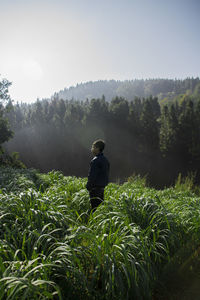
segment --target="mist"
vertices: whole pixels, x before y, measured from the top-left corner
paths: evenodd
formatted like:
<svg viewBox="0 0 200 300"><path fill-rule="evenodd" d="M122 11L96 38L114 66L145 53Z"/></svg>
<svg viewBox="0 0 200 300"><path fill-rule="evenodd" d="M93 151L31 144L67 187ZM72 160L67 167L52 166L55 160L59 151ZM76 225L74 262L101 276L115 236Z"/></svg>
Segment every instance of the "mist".
<svg viewBox="0 0 200 300"><path fill-rule="evenodd" d="M199 155L196 150L200 147L200 140L197 132L200 127L198 81L192 78L189 83L192 88L192 96L178 96L172 102L170 93L167 105L158 101L158 97L136 98L130 102L122 97L116 97L108 102L105 97L83 101L56 99L38 101L33 104L27 104L15 105L8 116L15 136L5 146L9 153L15 151L19 152L21 161L29 168L36 168L43 172L54 170L60 170L67 176L87 177L89 163L92 157L90 150L93 141L100 138L106 141L105 155L109 158L111 166L110 181L123 181L133 174L138 174L142 176L147 176L149 183L158 187L173 184L179 173L186 175L189 171L199 173L198 165ZM182 84L188 88L183 80Z"/></svg>

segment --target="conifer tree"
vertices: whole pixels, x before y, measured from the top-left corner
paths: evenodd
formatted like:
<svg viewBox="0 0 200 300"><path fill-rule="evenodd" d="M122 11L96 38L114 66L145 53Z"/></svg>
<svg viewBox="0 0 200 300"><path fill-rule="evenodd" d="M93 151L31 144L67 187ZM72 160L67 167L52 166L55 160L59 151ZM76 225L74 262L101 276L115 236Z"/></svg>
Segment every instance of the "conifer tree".
<svg viewBox="0 0 200 300"><path fill-rule="evenodd" d="M0 151L2 151L2 144L7 141L13 136L13 132L11 131L7 116L7 112L8 112L11 106L11 99L8 93L8 89L11 84L7 79L2 79L0 82Z"/></svg>

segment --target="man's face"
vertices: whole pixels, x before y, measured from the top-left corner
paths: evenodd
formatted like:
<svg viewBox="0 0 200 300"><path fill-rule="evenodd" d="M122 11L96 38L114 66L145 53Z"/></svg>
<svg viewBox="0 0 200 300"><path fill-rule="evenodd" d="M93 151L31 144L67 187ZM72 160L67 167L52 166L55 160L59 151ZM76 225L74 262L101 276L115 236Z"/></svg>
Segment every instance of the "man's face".
<svg viewBox="0 0 200 300"><path fill-rule="evenodd" d="M91 151L94 156L98 155L100 152L99 148L98 148L94 145L92 145Z"/></svg>

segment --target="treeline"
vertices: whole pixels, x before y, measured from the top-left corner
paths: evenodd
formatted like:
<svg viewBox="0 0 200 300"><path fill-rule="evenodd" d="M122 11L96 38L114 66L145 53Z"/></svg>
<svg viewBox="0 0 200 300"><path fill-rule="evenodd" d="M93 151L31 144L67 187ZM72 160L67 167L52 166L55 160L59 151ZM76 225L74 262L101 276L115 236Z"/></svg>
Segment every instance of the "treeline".
<svg viewBox="0 0 200 300"><path fill-rule="evenodd" d="M200 78L187 78L182 80L174 79L148 79L119 81L113 80L101 80L94 82L89 82L78 84L74 87L66 88L54 94L54 98L63 99L85 100L86 99L90 100L94 98L98 98L104 95L107 101L111 102L110 101L117 96L126 98L127 100L132 101L136 97L145 98L151 95L158 98L160 100L172 100L177 96L181 94L198 94L200 90Z"/></svg>
<svg viewBox="0 0 200 300"><path fill-rule="evenodd" d="M66 175L87 176L89 162L91 158L90 151L91 143L98 138L103 138L106 142L106 148L105 152L111 163L111 180L122 180L133 174L148 175L149 182L157 187L173 184L179 173L185 175L189 172L196 172L197 180L200 176L200 97L184 95L179 102L174 102L170 104L160 106L157 97L137 98L129 102L124 97L116 97L110 102L106 101L105 97L84 101L67 100L57 99L38 101L33 104L27 104L15 105L8 115L11 126L15 133L14 138L9 141L6 146L9 152L16 151L20 153L20 157L27 167L33 167L45 172L53 169L60 170Z"/></svg>

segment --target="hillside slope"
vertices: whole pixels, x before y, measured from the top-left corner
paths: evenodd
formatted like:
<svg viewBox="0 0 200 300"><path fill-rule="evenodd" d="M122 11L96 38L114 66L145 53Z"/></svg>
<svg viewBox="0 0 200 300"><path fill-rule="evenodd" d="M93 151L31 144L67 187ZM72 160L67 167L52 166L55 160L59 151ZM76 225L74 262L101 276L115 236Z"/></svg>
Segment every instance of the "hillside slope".
<svg viewBox="0 0 200 300"><path fill-rule="evenodd" d="M150 95L158 97L160 100L166 97L173 98L180 94L193 93L199 86L200 81L199 78L188 78L183 80L163 79L128 80L124 81L106 80L101 80L94 82L89 82L77 84L76 86L64 89L54 94L54 97L61 99L68 100L72 99L84 101L87 99L100 98L104 95L107 101L111 101L115 96L124 97L130 101L137 97L149 97Z"/></svg>

